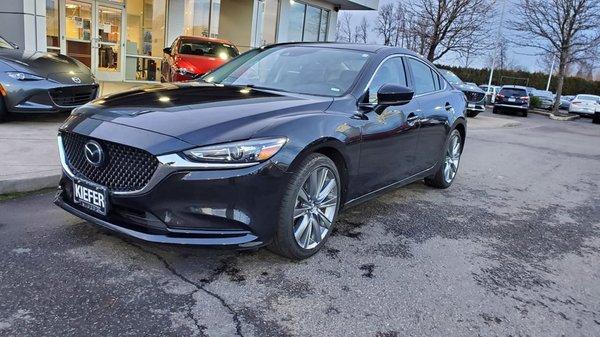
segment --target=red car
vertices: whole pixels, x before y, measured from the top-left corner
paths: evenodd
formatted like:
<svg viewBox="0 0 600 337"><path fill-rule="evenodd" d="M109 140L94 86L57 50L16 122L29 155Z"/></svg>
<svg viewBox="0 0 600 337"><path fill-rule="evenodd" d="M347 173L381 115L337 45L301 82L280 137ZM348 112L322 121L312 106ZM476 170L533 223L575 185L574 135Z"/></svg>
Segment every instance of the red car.
<svg viewBox="0 0 600 337"><path fill-rule="evenodd" d="M213 69L221 65L239 54L238 49L228 41L212 38L189 36L180 36L173 42L172 46L164 49L164 57L161 70L161 82L172 82L192 80L199 77Z"/></svg>

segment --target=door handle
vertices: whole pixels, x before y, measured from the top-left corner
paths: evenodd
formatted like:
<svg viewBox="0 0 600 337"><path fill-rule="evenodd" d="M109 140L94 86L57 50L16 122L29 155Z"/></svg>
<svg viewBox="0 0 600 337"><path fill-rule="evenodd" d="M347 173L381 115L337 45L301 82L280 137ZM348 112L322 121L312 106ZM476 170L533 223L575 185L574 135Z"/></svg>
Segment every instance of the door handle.
<svg viewBox="0 0 600 337"><path fill-rule="evenodd" d="M453 113L454 111L454 109L451 104L447 103L446 102L445 108L447 112L449 112Z"/></svg>
<svg viewBox="0 0 600 337"><path fill-rule="evenodd" d="M407 118L406 121L409 126L414 126L419 119L419 116L413 113L410 113Z"/></svg>

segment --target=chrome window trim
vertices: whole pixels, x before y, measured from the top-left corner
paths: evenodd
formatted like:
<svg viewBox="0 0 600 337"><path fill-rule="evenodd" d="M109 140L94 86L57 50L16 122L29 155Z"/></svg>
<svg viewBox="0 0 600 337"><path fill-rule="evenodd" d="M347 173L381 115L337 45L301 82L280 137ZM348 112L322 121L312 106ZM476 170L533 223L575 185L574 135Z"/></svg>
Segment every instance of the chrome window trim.
<svg viewBox="0 0 600 337"><path fill-rule="evenodd" d="M365 87L361 96L365 94L368 90L374 79L374 77L384 63L390 59L395 58L412 58L424 64L432 70L439 76L443 79L444 87L438 90L430 92L420 94L416 94L412 97L420 97L445 91L447 90L448 84L441 74L437 70L433 68L421 59L415 56L407 54L393 54L395 55L390 55L385 58L380 62L375 70L371 76L370 79ZM406 75L406 68L405 70L405 77Z"/></svg>

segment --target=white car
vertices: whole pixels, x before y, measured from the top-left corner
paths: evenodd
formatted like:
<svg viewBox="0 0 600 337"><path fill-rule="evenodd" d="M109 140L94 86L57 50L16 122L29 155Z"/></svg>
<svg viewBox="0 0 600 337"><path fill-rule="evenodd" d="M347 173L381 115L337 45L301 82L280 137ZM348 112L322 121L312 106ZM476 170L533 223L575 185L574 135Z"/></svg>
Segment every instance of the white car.
<svg viewBox="0 0 600 337"><path fill-rule="evenodd" d="M487 101L490 105L495 103L497 93L500 91L501 87L493 85L490 86L486 85L479 85L479 88L486 92Z"/></svg>
<svg viewBox="0 0 600 337"><path fill-rule="evenodd" d="M587 115L592 116L596 111L600 111L600 96L595 95L579 94L572 100L569 106L569 113L573 113L583 115Z"/></svg>

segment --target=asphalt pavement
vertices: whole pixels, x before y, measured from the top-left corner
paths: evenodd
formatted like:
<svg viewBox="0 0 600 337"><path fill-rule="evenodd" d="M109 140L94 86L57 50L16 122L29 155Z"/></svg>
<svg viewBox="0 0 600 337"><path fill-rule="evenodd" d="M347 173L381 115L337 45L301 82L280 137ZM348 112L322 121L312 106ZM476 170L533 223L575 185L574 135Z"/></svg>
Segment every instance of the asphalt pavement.
<svg viewBox="0 0 600 337"><path fill-rule="evenodd" d="M251 252L147 244L114 236L71 216L51 204L52 193L37 194L0 203L0 335L7 336L288 336L471 336L475 335L600 336L600 127L586 119L563 123L532 114L527 118L500 116L496 119L487 113L469 121L467 142L456 183L447 190L434 190L418 182L346 211L336 225L335 231L321 253L302 262L290 262L263 249Z"/></svg>

